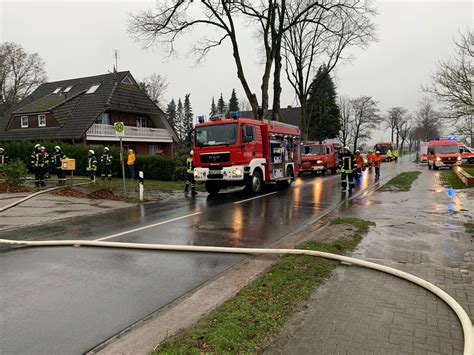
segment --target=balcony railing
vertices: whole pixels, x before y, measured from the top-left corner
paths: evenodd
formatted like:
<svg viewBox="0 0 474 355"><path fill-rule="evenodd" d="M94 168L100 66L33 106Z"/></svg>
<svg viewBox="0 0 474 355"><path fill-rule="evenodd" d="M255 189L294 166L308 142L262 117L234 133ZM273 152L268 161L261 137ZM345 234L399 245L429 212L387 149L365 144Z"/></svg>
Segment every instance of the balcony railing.
<svg viewBox="0 0 474 355"><path fill-rule="evenodd" d="M172 136L166 129L125 126L125 133L123 137L124 140L148 141L161 142L172 142ZM87 139L92 140L116 140L120 139L115 135L114 125L102 124L94 124L87 130Z"/></svg>

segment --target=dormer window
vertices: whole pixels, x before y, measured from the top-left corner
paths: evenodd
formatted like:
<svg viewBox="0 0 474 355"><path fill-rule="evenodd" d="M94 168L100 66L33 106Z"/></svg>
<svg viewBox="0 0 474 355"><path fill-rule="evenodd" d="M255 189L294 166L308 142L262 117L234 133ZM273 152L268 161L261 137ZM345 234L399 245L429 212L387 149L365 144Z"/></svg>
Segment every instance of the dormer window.
<svg viewBox="0 0 474 355"><path fill-rule="evenodd" d="M91 94L95 93L95 92L100 86L100 84L94 84L96 85L92 85L86 93L87 94Z"/></svg>
<svg viewBox="0 0 474 355"><path fill-rule="evenodd" d="M122 81L122 83L130 85L133 85L133 82L131 78L127 75Z"/></svg>
<svg viewBox="0 0 474 355"><path fill-rule="evenodd" d="M58 94L60 92L61 88L62 87L60 87L56 88L53 92L53 94Z"/></svg>
<svg viewBox="0 0 474 355"><path fill-rule="evenodd" d="M63 92L65 93L69 92L72 88L74 86L68 86Z"/></svg>
<svg viewBox="0 0 474 355"><path fill-rule="evenodd" d="M21 128L28 128L28 116L21 116Z"/></svg>
<svg viewBox="0 0 474 355"><path fill-rule="evenodd" d="M46 127L46 116L43 114L39 115L38 116L38 127Z"/></svg>
<svg viewBox="0 0 474 355"><path fill-rule="evenodd" d="M143 127L144 128L148 127L147 122L147 118L145 117L137 117L136 122L136 126L139 128Z"/></svg>

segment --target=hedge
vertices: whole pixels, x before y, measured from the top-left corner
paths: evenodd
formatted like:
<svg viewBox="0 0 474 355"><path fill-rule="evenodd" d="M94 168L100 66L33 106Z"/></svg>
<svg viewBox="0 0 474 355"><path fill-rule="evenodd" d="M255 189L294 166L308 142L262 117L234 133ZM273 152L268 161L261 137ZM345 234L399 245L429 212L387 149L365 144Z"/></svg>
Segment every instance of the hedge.
<svg viewBox="0 0 474 355"><path fill-rule="evenodd" d="M146 179L153 179L167 181L175 179L176 162L172 159L165 156L141 156L137 155L135 164L136 168L136 175L140 170L144 171ZM86 146L82 144L67 144L59 142L44 141L38 143L46 148L49 154L53 154L55 145L61 146L63 152L68 158L72 158L76 160L76 166L75 175L88 175L86 170L87 164L87 156L90 149L94 150L99 163L98 166L98 174L100 174L101 165L100 162L100 157L103 151L103 146ZM18 159L22 161L27 165L30 163L31 154L34 149L34 144L29 142L14 142L12 143L0 143L0 146L5 149L11 161ZM113 158L113 175L117 177L122 177L122 172L119 160L119 148L115 147L109 147ZM128 177L128 167L125 163L126 175ZM124 153L125 161L128 154ZM180 162L177 166L181 166Z"/></svg>

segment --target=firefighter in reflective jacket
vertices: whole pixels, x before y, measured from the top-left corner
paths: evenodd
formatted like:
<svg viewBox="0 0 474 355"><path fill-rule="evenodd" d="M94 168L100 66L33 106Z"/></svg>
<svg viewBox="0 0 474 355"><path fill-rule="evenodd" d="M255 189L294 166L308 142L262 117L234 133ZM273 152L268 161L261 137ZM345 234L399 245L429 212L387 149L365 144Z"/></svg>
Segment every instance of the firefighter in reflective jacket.
<svg viewBox="0 0 474 355"><path fill-rule="evenodd" d="M7 164L9 159L7 153L6 153L4 148L0 148L0 166Z"/></svg>
<svg viewBox="0 0 474 355"><path fill-rule="evenodd" d="M383 157L382 156L380 152L381 151L376 151L376 154L373 159L373 164L375 168L375 178L377 181L380 177L380 169Z"/></svg>
<svg viewBox="0 0 474 355"><path fill-rule="evenodd" d="M95 183L96 179L97 163L97 159L93 150L89 150L88 155L88 163L86 170L91 173L90 177L91 181Z"/></svg>
<svg viewBox="0 0 474 355"><path fill-rule="evenodd" d="M342 192L346 191L348 184L349 191L352 191L355 185L354 182L354 173L356 162L354 157L347 146L345 146L340 156L339 166L341 171L341 178Z"/></svg>
<svg viewBox="0 0 474 355"><path fill-rule="evenodd" d="M100 159L101 163L101 179L104 180L107 176L108 180L111 180L112 176L112 156L110 152L108 147L105 147Z"/></svg>
<svg viewBox="0 0 474 355"><path fill-rule="evenodd" d="M45 169L45 156L44 151L39 144L37 144L34 151L31 156L30 167L31 171L35 174L35 186L37 187L41 186L45 186L45 181L44 177Z"/></svg>
<svg viewBox="0 0 474 355"><path fill-rule="evenodd" d="M196 195L197 193L195 189L194 168L193 157L194 153L192 149L189 154L189 156L186 160L186 183L184 192L187 193L189 189L189 185L191 185L191 191L192 195Z"/></svg>
<svg viewBox="0 0 474 355"><path fill-rule="evenodd" d="M361 175L362 175L362 171L364 164L364 159L359 150L356 150L355 158L356 162L356 167L357 167L355 176L356 180L359 180Z"/></svg>
<svg viewBox="0 0 474 355"><path fill-rule="evenodd" d="M61 160L66 159L66 156L62 151L60 146L55 146L55 150L53 154L50 157L51 163L54 168L58 178L58 181L59 185L64 185L66 181L65 175L65 171L63 170L62 169L62 164Z"/></svg>

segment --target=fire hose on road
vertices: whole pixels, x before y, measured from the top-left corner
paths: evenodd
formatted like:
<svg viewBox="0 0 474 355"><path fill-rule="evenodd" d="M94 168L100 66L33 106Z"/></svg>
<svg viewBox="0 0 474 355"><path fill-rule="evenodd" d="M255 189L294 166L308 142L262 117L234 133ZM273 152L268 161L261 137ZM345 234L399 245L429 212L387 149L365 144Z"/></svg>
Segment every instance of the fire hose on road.
<svg viewBox="0 0 474 355"><path fill-rule="evenodd" d="M408 273L386 266L350 257L318 251L295 249L280 249L246 248L218 247L204 246L175 245L157 244L149 244L113 242L78 240L36 241L20 241L0 239L0 244L15 245L33 247L72 246L83 246L113 248L172 251L193 252L221 253L244 254L275 254L282 255L286 254L315 256L338 261L344 263L368 268L386 273L403 279L413 283L426 289L440 298L454 311L459 319L463 329L464 341L464 355L474 355L474 331L472 323L468 315L458 302L444 291L427 281Z"/></svg>

